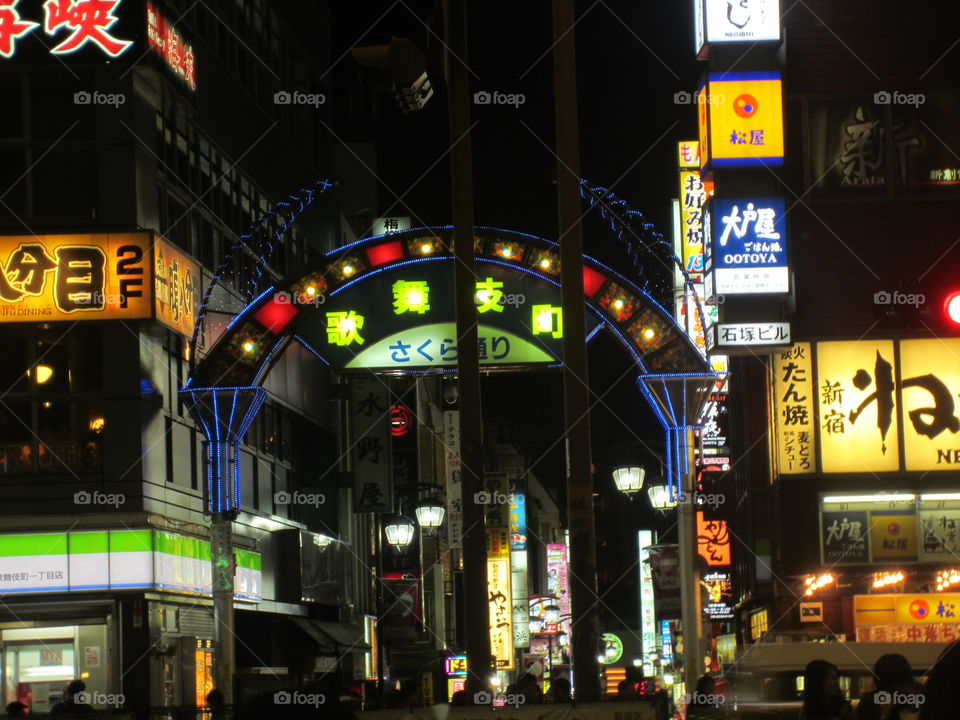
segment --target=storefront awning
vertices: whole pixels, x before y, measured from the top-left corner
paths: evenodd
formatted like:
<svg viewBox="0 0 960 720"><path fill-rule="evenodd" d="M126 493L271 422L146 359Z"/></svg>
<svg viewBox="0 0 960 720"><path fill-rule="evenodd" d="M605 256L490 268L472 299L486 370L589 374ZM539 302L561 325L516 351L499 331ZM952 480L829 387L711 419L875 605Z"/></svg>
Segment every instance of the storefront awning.
<svg viewBox="0 0 960 720"><path fill-rule="evenodd" d="M364 634L361 628L339 623L312 620L307 618L293 617L292 620L317 643L320 653L327 655L339 655L351 652L367 652L371 650L370 646L364 641Z"/></svg>

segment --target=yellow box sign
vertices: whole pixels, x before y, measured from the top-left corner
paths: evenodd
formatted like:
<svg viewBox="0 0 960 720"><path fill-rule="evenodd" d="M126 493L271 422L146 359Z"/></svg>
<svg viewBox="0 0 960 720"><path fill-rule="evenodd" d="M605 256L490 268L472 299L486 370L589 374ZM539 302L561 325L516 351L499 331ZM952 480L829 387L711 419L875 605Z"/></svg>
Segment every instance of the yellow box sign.
<svg viewBox="0 0 960 720"><path fill-rule="evenodd" d="M496 659L496 670L513 670L514 660L512 613L511 575L509 558L488 559L487 565L490 637L491 643L491 653Z"/></svg>
<svg viewBox="0 0 960 720"><path fill-rule="evenodd" d="M820 470L825 473L957 471L960 461L960 337L901 340L865 340L795 344L791 350L774 357L770 367L772 394L771 412L775 431L775 475L813 473L817 446L820 451ZM815 361L811 372L811 350Z"/></svg>
<svg viewBox="0 0 960 720"><path fill-rule="evenodd" d="M812 349L810 343L797 343L787 351L772 356L771 365L772 404L774 435L773 441L778 474L810 474L816 472L816 420L814 408L814 382L812 362Z"/></svg>
<svg viewBox="0 0 960 720"><path fill-rule="evenodd" d="M133 320L155 318L182 334L190 334L198 307L200 288L199 266L189 258L149 233L132 233L10 236L0 237L0 322L48 322L94 320Z"/></svg>
<svg viewBox="0 0 960 720"><path fill-rule="evenodd" d="M704 267L704 243L703 206L707 198L708 192L699 170L679 170L680 188L680 236L682 251L682 263L694 282L702 282Z"/></svg>
<svg viewBox="0 0 960 720"><path fill-rule="evenodd" d="M707 81L698 92L701 164L703 168L736 167L783 164L784 151L783 108L781 78L778 71L710 73Z"/></svg>
<svg viewBox="0 0 960 720"><path fill-rule="evenodd" d="M955 624L960 623L960 593L938 593L916 594L900 594L854 595L854 616L856 625L903 624L933 624L938 623Z"/></svg>

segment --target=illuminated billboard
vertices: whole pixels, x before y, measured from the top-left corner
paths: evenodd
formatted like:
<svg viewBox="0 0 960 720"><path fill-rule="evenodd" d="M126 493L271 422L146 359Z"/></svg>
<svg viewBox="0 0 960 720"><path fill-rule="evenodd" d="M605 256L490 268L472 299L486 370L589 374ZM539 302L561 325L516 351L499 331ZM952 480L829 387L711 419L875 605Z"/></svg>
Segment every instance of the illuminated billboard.
<svg viewBox="0 0 960 720"><path fill-rule="evenodd" d="M777 474L810 473L818 445L822 473L850 473L955 471L960 463L960 415L956 399L960 394L960 337L904 340L872 339L797 344L777 357L771 371L773 405L771 410L776 427Z"/></svg>
<svg viewBox="0 0 960 720"><path fill-rule="evenodd" d="M787 259L787 237L784 199L779 197L758 197L754 198L713 198L707 225L712 235L708 265L708 271L714 274L714 292L719 295L761 294L780 294L789 292L789 269Z"/></svg>
<svg viewBox="0 0 960 720"><path fill-rule="evenodd" d="M779 0L695 0L695 49L699 57L704 45L723 43L779 41L780 37L780 7Z"/></svg>
<svg viewBox="0 0 960 720"><path fill-rule="evenodd" d="M775 71L711 73L698 92L701 166L705 169L727 167L774 166L783 164L784 144L782 88L780 72Z"/></svg>
<svg viewBox="0 0 960 720"><path fill-rule="evenodd" d="M133 320L154 318L184 335L191 335L198 306L201 280L198 265L186 255L148 233L135 233L7 236L0 238L0 322L44 322L98 320Z"/></svg>

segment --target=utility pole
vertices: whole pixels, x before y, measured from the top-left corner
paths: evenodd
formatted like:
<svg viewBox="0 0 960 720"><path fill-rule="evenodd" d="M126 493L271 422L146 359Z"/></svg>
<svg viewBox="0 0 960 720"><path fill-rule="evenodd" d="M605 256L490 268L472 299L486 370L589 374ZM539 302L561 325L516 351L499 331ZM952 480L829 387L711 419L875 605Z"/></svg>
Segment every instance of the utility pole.
<svg viewBox="0 0 960 720"><path fill-rule="evenodd" d="M694 427L685 428L687 463L687 471L683 477L681 497L678 502L678 550L680 562L682 633L683 639L684 677L687 694L692 693L702 672L705 651L702 646L701 633L702 620L699 571L697 565L698 551L696 521L696 506L694 499L696 485L695 444L697 439Z"/></svg>
<svg viewBox="0 0 960 720"><path fill-rule="evenodd" d="M474 495L482 489L483 464L481 399L477 312L475 300L476 284L474 248L474 227L469 70L465 64L467 56L467 0L445 0L446 43L445 64L449 101L451 156L455 293L461 447L461 474L463 505L463 532L464 614L469 620L464 627L465 647L468 659L467 698L482 690L487 690L492 675L490 642L486 543L483 506L473 501Z"/></svg>
<svg viewBox="0 0 960 720"><path fill-rule="evenodd" d="M586 342L583 273L583 241L581 219L579 140L573 0L554 0L556 126L557 130L557 165L561 275L561 299L564 329L563 342L563 373L567 485L567 515L570 532L570 589L573 618L572 657L576 699L582 702L595 702L600 700L599 672L596 657L599 650L593 489L591 456L590 409Z"/></svg>
<svg viewBox="0 0 960 720"><path fill-rule="evenodd" d="M215 687L223 693L225 705L234 705L235 641L234 616L233 602L234 590L235 561L232 545L232 531L233 513L217 513L212 516L211 531L212 590L214 617L214 659Z"/></svg>

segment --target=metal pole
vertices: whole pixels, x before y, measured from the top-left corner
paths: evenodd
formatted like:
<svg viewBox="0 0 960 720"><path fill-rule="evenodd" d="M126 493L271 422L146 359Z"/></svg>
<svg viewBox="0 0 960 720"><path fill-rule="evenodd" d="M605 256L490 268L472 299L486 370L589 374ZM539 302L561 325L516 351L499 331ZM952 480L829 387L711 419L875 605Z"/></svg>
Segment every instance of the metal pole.
<svg viewBox="0 0 960 720"><path fill-rule="evenodd" d="M571 0L554 0L555 66L558 194L561 270L561 296L564 331L563 340L563 374L567 469L567 514L570 533L570 594L576 629L571 640L573 676L577 701L594 702L600 700L600 685L596 657L599 645L598 635L597 598L594 512L589 415L590 399L588 384L583 275L583 244L579 190L580 170L573 4Z"/></svg>
<svg viewBox="0 0 960 720"><path fill-rule="evenodd" d="M234 704L235 642L233 604L235 560L232 550L232 516L222 513L217 513L212 516L211 533L211 554L214 616L214 671L215 687L223 693L224 703L229 706Z"/></svg>
<svg viewBox="0 0 960 720"><path fill-rule="evenodd" d="M681 591L684 659L684 677L687 694L692 693L702 672L703 654L701 636L701 604L699 574L697 563L698 552L696 524L696 508L694 500L695 480L694 444L696 440L694 428L687 428L686 433L688 469L683 481L682 497L678 503L678 520Z"/></svg>
<svg viewBox="0 0 960 720"><path fill-rule="evenodd" d="M376 560L374 570L376 574L376 587L377 615L376 632L377 654L376 658L378 683L377 688L377 709L385 709L385 648L383 634L383 616L385 609L385 600L383 572L383 546L382 539L383 533L382 514L373 514L373 521L376 528Z"/></svg>
<svg viewBox="0 0 960 720"><path fill-rule="evenodd" d="M474 249L474 213L473 200L469 70L465 64L467 56L467 0L444 0L447 46L445 60L449 99L451 149L452 197L454 228L454 261L461 445L461 471L463 515L464 615L470 620L464 624L464 637L469 671L466 684L468 698L487 688L492 675L490 642L486 545L483 506L472 501L476 492L480 492L483 468L481 404L477 314L475 301L476 283Z"/></svg>

